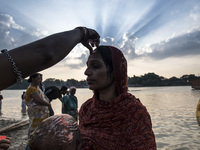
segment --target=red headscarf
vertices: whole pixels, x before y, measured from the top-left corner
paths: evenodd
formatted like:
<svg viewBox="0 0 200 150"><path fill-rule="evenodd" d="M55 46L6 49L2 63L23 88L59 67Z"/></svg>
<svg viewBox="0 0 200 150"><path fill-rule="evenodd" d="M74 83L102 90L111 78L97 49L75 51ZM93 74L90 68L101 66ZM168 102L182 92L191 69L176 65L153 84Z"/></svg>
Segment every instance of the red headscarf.
<svg viewBox="0 0 200 150"><path fill-rule="evenodd" d="M155 137L152 128L150 116L145 107L131 94L127 92L127 63L125 58L121 51L114 47L109 46L112 56L112 60L116 86L118 96L109 102L102 101L96 98L95 96L87 101L83 104L80 110L79 117L80 124L79 126L82 137L82 150L88 149L92 149L96 150L100 149L109 150L116 150L151 149L156 149Z"/></svg>

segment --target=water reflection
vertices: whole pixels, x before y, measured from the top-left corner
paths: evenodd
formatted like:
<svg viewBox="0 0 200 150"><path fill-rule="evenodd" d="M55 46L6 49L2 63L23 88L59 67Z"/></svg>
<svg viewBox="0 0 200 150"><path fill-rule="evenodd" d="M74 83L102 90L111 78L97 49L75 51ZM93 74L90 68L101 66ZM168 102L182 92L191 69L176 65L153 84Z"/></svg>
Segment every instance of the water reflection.
<svg viewBox="0 0 200 150"><path fill-rule="evenodd" d="M141 101L147 108L151 116L153 128L156 138L157 146L158 150L172 150L176 149L185 150L197 149L200 148L200 128L197 124L196 117L196 107L198 102L200 98L200 90L193 90L188 86L179 87L149 87L133 88L129 88L129 92L131 93L141 100ZM3 114L0 118L5 117L21 119L26 119L28 115L21 115L21 95L22 91L2 91L4 98L2 109ZM79 108L83 103L93 95L92 91L85 89L77 89L77 94ZM53 100L52 104L55 114L61 114L61 102L58 100Z"/></svg>
<svg viewBox="0 0 200 150"><path fill-rule="evenodd" d="M155 88L144 88L140 91L130 92L137 97L139 97L142 102L147 108L152 118L153 130L156 136L157 148L162 150L169 150L176 149L187 150L196 149L200 148L200 133L199 135L200 128L197 124L196 117L196 106L200 97L200 90L193 90L189 87L159 87Z"/></svg>
<svg viewBox="0 0 200 150"><path fill-rule="evenodd" d="M200 89L196 90L195 89L191 89L191 95L196 96L194 97L199 97L200 100Z"/></svg>

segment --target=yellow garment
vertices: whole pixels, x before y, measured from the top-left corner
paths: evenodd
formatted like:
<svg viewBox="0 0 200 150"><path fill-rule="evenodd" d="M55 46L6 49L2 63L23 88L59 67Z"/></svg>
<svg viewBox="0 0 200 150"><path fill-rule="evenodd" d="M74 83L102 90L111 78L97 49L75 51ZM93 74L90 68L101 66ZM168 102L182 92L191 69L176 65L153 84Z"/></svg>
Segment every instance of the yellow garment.
<svg viewBox="0 0 200 150"><path fill-rule="evenodd" d="M26 91L25 98L27 107L28 107L29 124L29 126L30 136L37 127L44 119L48 118L49 114L48 106L41 105L36 102L35 101L32 97L32 95L35 93L39 93L37 94L41 97L40 98L48 102L48 98L45 95L40 89L39 87L29 86L27 90Z"/></svg>
<svg viewBox="0 0 200 150"><path fill-rule="evenodd" d="M198 125L200 126L200 99L197 105L196 114L196 116Z"/></svg>
<svg viewBox="0 0 200 150"><path fill-rule="evenodd" d="M35 93L38 92L37 88L33 86L30 86L27 90L25 95L25 99L27 102L31 102L29 101L33 98L30 97Z"/></svg>

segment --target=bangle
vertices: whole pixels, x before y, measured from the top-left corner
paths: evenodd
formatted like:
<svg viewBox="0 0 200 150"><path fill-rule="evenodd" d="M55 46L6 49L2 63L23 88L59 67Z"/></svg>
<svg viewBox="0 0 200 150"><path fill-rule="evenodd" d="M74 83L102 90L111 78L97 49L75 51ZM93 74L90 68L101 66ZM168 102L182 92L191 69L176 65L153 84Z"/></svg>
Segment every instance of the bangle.
<svg viewBox="0 0 200 150"><path fill-rule="evenodd" d="M87 28L85 27L78 27L74 29L79 29L81 31L82 35L81 42L83 42L87 41L89 36L89 32Z"/></svg>
<svg viewBox="0 0 200 150"><path fill-rule="evenodd" d="M19 70L16 65L16 64L12 58L10 54L9 54L7 49L4 49L0 51L5 54L7 56L8 60L11 64L13 68L13 71L17 76L16 80L17 78L17 82L22 82L23 80L22 75L20 70L19 72Z"/></svg>

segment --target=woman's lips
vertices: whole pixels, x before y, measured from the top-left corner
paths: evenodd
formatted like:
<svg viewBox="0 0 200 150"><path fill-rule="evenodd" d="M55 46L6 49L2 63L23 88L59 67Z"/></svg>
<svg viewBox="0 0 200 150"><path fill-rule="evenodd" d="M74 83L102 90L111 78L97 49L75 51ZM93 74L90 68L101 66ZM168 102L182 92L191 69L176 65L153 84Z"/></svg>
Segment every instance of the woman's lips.
<svg viewBox="0 0 200 150"><path fill-rule="evenodd" d="M91 79L87 79L87 83L90 85L94 83L94 80Z"/></svg>

